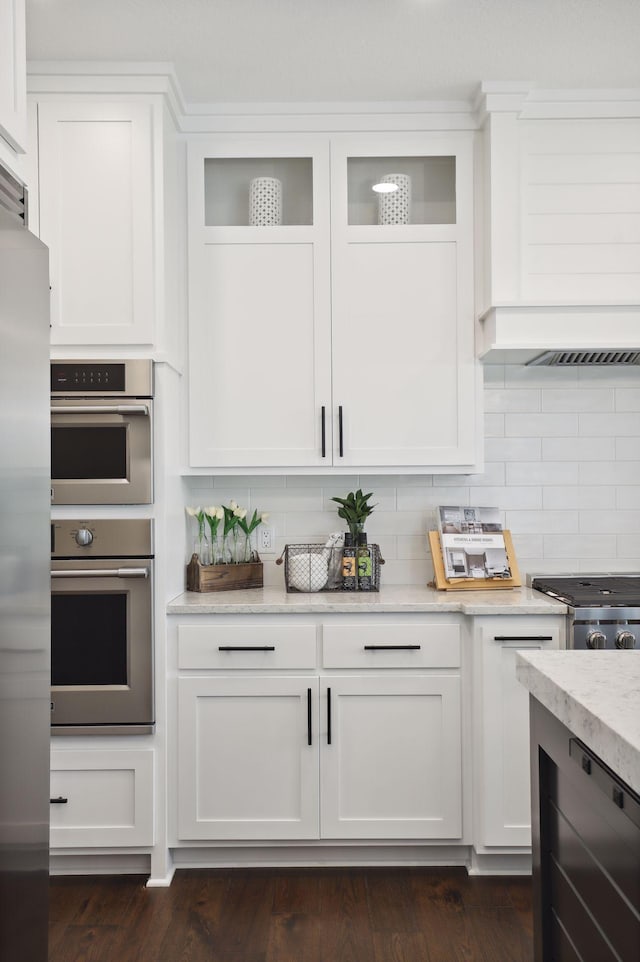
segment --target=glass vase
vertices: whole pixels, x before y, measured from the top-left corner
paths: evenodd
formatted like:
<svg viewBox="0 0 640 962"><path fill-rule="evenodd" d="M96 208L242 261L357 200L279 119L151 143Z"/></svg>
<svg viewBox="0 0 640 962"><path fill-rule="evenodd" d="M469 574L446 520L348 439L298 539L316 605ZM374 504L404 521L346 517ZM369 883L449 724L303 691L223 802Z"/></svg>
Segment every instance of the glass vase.
<svg viewBox="0 0 640 962"><path fill-rule="evenodd" d="M253 552L251 542L251 535L245 535L244 543L243 560L244 563L250 563L252 560Z"/></svg>
<svg viewBox="0 0 640 962"><path fill-rule="evenodd" d="M198 554L199 561L202 566L209 565L211 561L210 545L206 535L203 534L197 537L194 542L194 553Z"/></svg>

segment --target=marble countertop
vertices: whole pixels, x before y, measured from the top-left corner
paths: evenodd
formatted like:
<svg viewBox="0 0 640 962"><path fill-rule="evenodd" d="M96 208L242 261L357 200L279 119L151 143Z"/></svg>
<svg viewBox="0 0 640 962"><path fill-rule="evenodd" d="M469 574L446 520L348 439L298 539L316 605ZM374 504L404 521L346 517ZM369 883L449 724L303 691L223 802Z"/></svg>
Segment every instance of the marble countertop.
<svg viewBox="0 0 640 962"><path fill-rule="evenodd" d="M519 652L517 656L517 677L533 696L579 738L634 790L640 794L640 652L636 651L535 651Z"/></svg>
<svg viewBox="0 0 640 962"><path fill-rule="evenodd" d="M379 592L343 592L287 593L283 588L271 587L204 593L186 592L177 596L167 606L167 614L243 614L322 613L421 612L425 613L458 612L468 615L563 615L567 610L565 605L527 587L471 591L442 591L422 586L383 586Z"/></svg>

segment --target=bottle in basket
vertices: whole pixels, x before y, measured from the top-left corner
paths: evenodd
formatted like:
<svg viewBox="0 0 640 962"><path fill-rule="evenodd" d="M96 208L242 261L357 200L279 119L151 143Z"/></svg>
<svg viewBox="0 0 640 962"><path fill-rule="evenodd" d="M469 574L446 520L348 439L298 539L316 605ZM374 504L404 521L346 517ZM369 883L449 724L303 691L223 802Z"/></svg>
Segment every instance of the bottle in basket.
<svg viewBox="0 0 640 962"><path fill-rule="evenodd" d="M356 590L356 553L353 541L353 536L349 533L345 533L342 563L342 589L348 591Z"/></svg>
<svg viewBox="0 0 640 962"><path fill-rule="evenodd" d="M357 572L357 581L358 589L364 591L368 591L372 590L372 576L373 570L372 555L367 543L367 537L366 533L358 533L358 544L356 552Z"/></svg>

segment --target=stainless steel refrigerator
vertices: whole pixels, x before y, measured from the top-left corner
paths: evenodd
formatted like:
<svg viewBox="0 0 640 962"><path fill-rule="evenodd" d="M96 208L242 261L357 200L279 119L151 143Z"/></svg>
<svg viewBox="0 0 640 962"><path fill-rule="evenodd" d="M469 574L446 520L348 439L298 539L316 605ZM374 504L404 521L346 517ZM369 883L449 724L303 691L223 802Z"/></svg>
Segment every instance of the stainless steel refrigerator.
<svg viewBox="0 0 640 962"><path fill-rule="evenodd" d="M47 962L49 786L50 664L50 586L49 293L48 250L24 225L20 184L0 169L0 962Z"/></svg>

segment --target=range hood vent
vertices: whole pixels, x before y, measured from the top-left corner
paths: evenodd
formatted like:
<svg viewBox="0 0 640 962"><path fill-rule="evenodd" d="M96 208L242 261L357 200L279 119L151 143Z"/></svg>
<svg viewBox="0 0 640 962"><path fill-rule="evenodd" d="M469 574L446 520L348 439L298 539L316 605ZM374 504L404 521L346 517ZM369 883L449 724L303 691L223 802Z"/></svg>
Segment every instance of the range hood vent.
<svg viewBox="0 0 640 962"><path fill-rule="evenodd" d="M611 350L583 351L547 351L528 361L526 366L557 366L561 367L584 366L627 366L640 365L640 351L634 350Z"/></svg>

